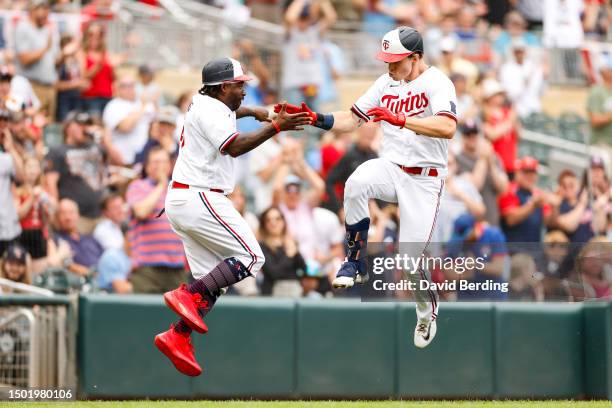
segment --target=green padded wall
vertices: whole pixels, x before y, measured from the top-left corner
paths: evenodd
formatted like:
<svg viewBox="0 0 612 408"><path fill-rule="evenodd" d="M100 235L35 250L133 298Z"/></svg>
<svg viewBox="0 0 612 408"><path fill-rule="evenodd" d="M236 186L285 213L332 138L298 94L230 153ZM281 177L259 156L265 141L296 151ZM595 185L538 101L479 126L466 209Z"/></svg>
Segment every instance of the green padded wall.
<svg viewBox="0 0 612 408"><path fill-rule="evenodd" d="M416 319L414 304L401 304L400 310L398 350L399 370L399 393L400 397L449 398L468 395L474 398L482 398L493 397L494 368L493 363L493 309L491 303L471 303L441 304L437 321L437 336L426 349L417 349L413 343L413 336Z"/></svg>
<svg viewBox="0 0 612 408"><path fill-rule="evenodd" d="M180 375L153 345L153 337L178 318L164 306L161 296L81 295L79 305L79 387L81 397L136 398L146 397L195 398L200 397L327 398L579 398L584 395L599 398L612 398L612 303L557 304L477 303L443 303L440 308L437 337L427 349L417 350L412 339L416 319L413 303L362 303L357 300L305 301L231 297L223 298L206 320L211 332L205 335L194 334L197 357L204 369L203 375L194 379Z"/></svg>
<svg viewBox="0 0 612 408"><path fill-rule="evenodd" d="M372 397L384 398L395 395L395 365L397 330L397 305L392 303L364 303L353 301L336 301L332 302L310 301L303 301L298 304L297 313L298 325L297 336L298 386L297 393L302 396L326 397L361 398Z"/></svg>
<svg viewBox="0 0 612 408"><path fill-rule="evenodd" d="M193 336L197 357L204 370L203 374L193 380L193 395L217 397L279 397L292 395L295 388L295 347L296 323L294 302L289 300L250 298L238 298L222 299L206 319L209 330L207 334Z"/></svg>
<svg viewBox="0 0 612 408"><path fill-rule="evenodd" d="M596 398L612 399L612 304L601 302L584 302L584 327L585 339L584 343L585 369L585 391L587 395Z"/></svg>
<svg viewBox="0 0 612 408"><path fill-rule="evenodd" d="M583 389L583 342L582 309L580 304L540 304L498 303L495 307L495 334L496 396L503 398L522 398L528 396L532 398L569 398L581 396Z"/></svg>

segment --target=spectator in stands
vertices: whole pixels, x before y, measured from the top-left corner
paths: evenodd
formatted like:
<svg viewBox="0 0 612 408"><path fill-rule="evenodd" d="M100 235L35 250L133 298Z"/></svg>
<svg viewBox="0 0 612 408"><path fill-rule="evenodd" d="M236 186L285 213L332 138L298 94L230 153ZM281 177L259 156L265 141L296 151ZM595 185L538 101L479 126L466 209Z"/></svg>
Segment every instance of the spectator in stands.
<svg viewBox="0 0 612 408"><path fill-rule="evenodd" d="M0 268L0 278L8 279L14 282L30 285L32 284L31 274L31 270L29 266L29 260L27 252L19 243L11 243L3 253Z"/></svg>
<svg viewBox="0 0 612 408"><path fill-rule="evenodd" d="M435 242L447 242L451 237L453 230L454 221L461 215L467 213L471 215L476 219L482 218L485 213L485 206L481 196L475 184L474 175L470 172L466 172L458 173L458 166L455 158L453 154L449 152L448 159L448 174L445 181L440 203L440 206L434 229L432 240Z"/></svg>
<svg viewBox="0 0 612 408"><path fill-rule="evenodd" d="M484 267L480 268L478 266L470 267L465 266L465 270L461 267L445 271L447 278L453 280L464 279L472 283L480 283L490 280L495 283L507 283L509 276L509 271L507 259L508 253L505 236L500 229L489 225L484 221L477 221L471 214L463 214L455 220L453 228L453 235L448 245L447 256L456 259L460 258L476 260L478 257L484 263ZM497 290L458 290L457 295L458 300L504 300L508 298L508 293Z"/></svg>
<svg viewBox="0 0 612 408"><path fill-rule="evenodd" d="M111 131L113 144L120 151L122 156L123 164L128 166L133 164L136 156L144 147L148 139L149 126L155 115L155 107L153 102L149 99L150 95L142 95L142 99L136 99L135 82L133 78L126 75L116 81L115 90L115 96L106 106L103 113L103 121L105 126Z"/></svg>
<svg viewBox="0 0 612 408"><path fill-rule="evenodd" d="M612 125L612 53L602 57L600 64L600 71L602 82L591 87L587 102L587 107L591 128L591 144L603 148L607 155L605 159L608 166L612 165Z"/></svg>
<svg viewBox="0 0 612 408"><path fill-rule="evenodd" d="M493 48L496 54L498 61L503 61L508 55L512 41L516 39L522 39L528 47L534 47L539 46L539 42L536 36L527 30L527 23L523 16L518 11L511 11L504 17L504 30L498 35L493 44ZM539 2L540 0L535 0Z"/></svg>
<svg viewBox="0 0 612 408"><path fill-rule="evenodd" d="M440 44L442 39L449 37L458 40L457 34L455 33L456 27L456 23L455 14L443 14L437 23L428 27L424 33L424 48L427 49L427 57L431 64L437 65L440 63L441 53Z"/></svg>
<svg viewBox="0 0 612 408"><path fill-rule="evenodd" d="M59 203L56 216L57 218L56 239L66 241L70 246L72 253L72 258L64 265L69 271L82 276L88 276L96 266L104 250L97 241L91 235L85 234L80 234L77 228L77 224L80 216L78 206L76 202L67 198L63 198Z"/></svg>
<svg viewBox="0 0 612 408"><path fill-rule="evenodd" d="M610 189L610 185L605 162L600 156L592 156L590 162L589 174L592 192L595 198L608 194Z"/></svg>
<svg viewBox="0 0 612 408"><path fill-rule="evenodd" d="M102 200L102 218L97 224L92 235L105 250L111 249L124 250L125 246L125 236L124 232L127 226L128 216L126 204L122 196L118 194L109 194Z"/></svg>
<svg viewBox="0 0 612 408"><path fill-rule="evenodd" d="M146 143L141 152L136 155L135 162L142 163L147 155L150 149L154 147L160 146L169 153L173 160L178 156L178 144L174 137L175 128L176 124L177 110L178 109L170 105L161 107L157 112L149 130L149 138Z"/></svg>
<svg viewBox="0 0 612 408"><path fill-rule="evenodd" d="M38 159L32 156L29 156L24 159L24 179L22 184L15 190L15 200L22 231L20 238L21 243L30 255L32 259L32 269L34 273L38 273L46 267L48 227L51 217L55 210L56 202L44 190L42 184L42 172L40 163Z"/></svg>
<svg viewBox="0 0 612 408"><path fill-rule="evenodd" d="M49 0L30 0L28 10L28 18L21 20L15 29L15 38L20 39L15 42L17 69L17 73L27 78L30 82L47 116L51 119L55 118L56 108L56 93L55 84L57 80L56 64L61 52L59 46L57 27L49 21Z"/></svg>
<svg viewBox="0 0 612 408"><path fill-rule="evenodd" d="M455 87L457 99L458 128L456 134L450 142L450 145L454 153L459 153L461 150L456 148L461 146L461 133L459 127L469 122L475 124L479 114L479 104L477 104L472 95L468 90L468 85L466 77L464 75L456 73L452 73L450 78Z"/></svg>
<svg viewBox="0 0 612 408"><path fill-rule="evenodd" d="M463 58L457 54L457 41L453 36L449 36L442 39L439 45L441 53L441 58L438 67L449 76L453 74L461 74L467 81L468 90L473 87L479 75L479 71L477 66L468 60Z"/></svg>
<svg viewBox="0 0 612 408"><path fill-rule="evenodd" d="M51 149L48 154L45 161L45 182L47 192L56 200L67 198L77 202L82 218L79 222L81 232L90 233L93 228L95 220L99 215L101 199L105 187L104 182L105 164L103 148L92 141L85 131L85 127L91 122L90 115L83 113L69 115L64 125L64 144Z"/></svg>
<svg viewBox="0 0 612 408"><path fill-rule="evenodd" d="M286 35L282 53L282 71L281 85L284 98L291 103L299 105L302 101L314 110L318 110L317 95L323 83L323 75L321 65L323 48L321 37L336 20L336 14L329 0L318 0L316 4L320 11L320 18L313 10L313 5L304 0L294 0L287 9L285 16Z"/></svg>
<svg viewBox="0 0 612 408"><path fill-rule="evenodd" d="M247 223L254 233L257 233L259 226L259 222L257 216L248 210L246 204L246 198L244 190L241 185L236 185L232 193L227 196L233 203L234 207L247 222Z"/></svg>
<svg viewBox="0 0 612 408"><path fill-rule="evenodd" d="M511 46L512 54L500 68L500 81L504 90L510 101L516 109L518 116L524 118L528 116L532 113L541 111L541 95L543 91L544 79L542 64L528 57L527 50L527 46L523 39L520 38L512 40Z"/></svg>
<svg viewBox="0 0 612 408"><path fill-rule="evenodd" d="M299 245L301 253L309 265L317 265L324 270L334 258L341 255L343 234L336 233L341 227L336 215L322 208L317 208L324 193L325 183L315 171L306 164L301 149L293 149L275 176L275 197L280 204L278 205L287 221L289 232ZM309 189L304 192L304 183L308 183Z"/></svg>
<svg viewBox="0 0 612 408"><path fill-rule="evenodd" d="M184 257L183 248L180 238L174 233L166 215L158 216L164 207L165 200L171 168L170 156L162 147L155 147L150 149L144 165L145 173L145 178L133 181L129 186L126 195L132 214L128 229L128 241L131 247L131 256L133 268L130 278L135 293L162 293L173 289L185 282Z"/></svg>
<svg viewBox="0 0 612 408"><path fill-rule="evenodd" d="M1 120L0 121L0 204L2 210L0 213L0 253L4 253L10 243L16 239L21 233L21 229L16 209L15 208L11 188L13 180L20 181L24 179L23 160L17 152L13 143L12 136L6 127L6 122Z"/></svg>
<svg viewBox="0 0 612 408"><path fill-rule="evenodd" d="M584 33L581 18L584 8L584 4L583 0L542 0L544 9L543 20L543 45L548 48L576 49L582 46L584 38Z"/></svg>
<svg viewBox="0 0 612 408"><path fill-rule="evenodd" d="M112 20L115 16L119 10L119 2L115 0L93 0L81 9L81 13L84 17L86 21L89 20Z"/></svg>
<svg viewBox="0 0 612 408"><path fill-rule="evenodd" d="M545 297L544 292L544 288L541 281L537 275L537 271L535 262L531 255L523 253L517 253L511 257L509 293L509 299L515 301L543 301Z"/></svg>
<svg viewBox="0 0 612 408"><path fill-rule="evenodd" d="M132 283L128 280L131 267L131 263L129 258L124 251L116 248L112 248L106 250L101 257L98 263L97 269L96 284L99 289L113 293L122 294L133 293L133 288Z"/></svg>
<svg viewBox="0 0 612 408"><path fill-rule="evenodd" d="M306 270L306 264L298 249L298 242L289 234L285 218L278 207L270 207L261 214L259 222L259 230L260 244L267 261L262 269L263 279L261 290L262 295L271 295L277 297L300 297L303 292L298 278L304 275Z"/></svg>
<svg viewBox="0 0 612 408"><path fill-rule="evenodd" d="M604 238L595 238L585 245L582 249L576 261L576 273L579 274L579 278L584 286L587 297L596 298L608 298L612 297L612 285L609 279L604 272L605 266L610 262L610 253L609 249L610 243Z"/></svg>
<svg viewBox="0 0 612 408"><path fill-rule="evenodd" d="M151 102L157 107L164 105L164 102L161 90L159 86L155 81L155 72L151 66L146 64L138 66L138 82L136 85L136 97L139 99L145 99Z"/></svg>
<svg viewBox="0 0 612 408"><path fill-rule="evenodd" d="M84 33L83 44L83 51L81 57L81 63L85 78L89 81L89 85L81 94L84 110L97 117L101 117L106 106L113 96L114 66L109 54L107 53L104 26L98 23L91 23L87 27Z"/></svg>
<svg viewBox="0 0 612 408"><path fill-rule="evenodd" d="M4 110L15 109L9 107L12 105L22 105L16 107L19 111L25 109L27 116L33 116L40 108L40 102L27 78L20 75L14 75L13 69L5 65L0 67L0 109Z"/></svg>
<svg viewBox="0 0 612 408"><path fill-rule="evenodd" d="M531 157L525 157L517 160L516 171L516 180L510 184L509 188L499 199L499 204L502 220L501 225L508 242L515 244L509 249L531 253L537 249L532 243L540 242L542 230L549 222L552 212L551 204L557 204L554 195L536 188L538 176L538 161Z"/></svg>
<svg viewBox="0 0 612 408"><path fill-rule="evenodd" d="M485 209L484 219L491 225L498 226L500 221L499 210L497 203L498 195L506 191L508 184L508 177L504 171L502 163L500 159L494 152L490 142L482 137L479 132L479 129L475 122L468 121L464 125L460 126L462 151L456 156L458 168L458 173L471 172L475 185L481 194Z"/></svg>
<svg viewBox="0 0 612 408"><path fill-rule="evenodd" d="M558 279L566 277L570 270L566 270L567 265L566 260L570 250L569 238L561 230L553 230L545 234L543 241L543 250L540 256L536 257L537 270L542 273L547 277Z"/></svg>
<svg viewBox="0 0 612 408"><path fill-rule="evenodd" d="M355 142L329 172L328 176L325 182L328 201L325 205L325 207L336 213L341 209L342 205L343 191L343 187L349 177L358 166L366 161L378 157L374 149L374 144L381 128L374 123L366 123L357 129L357 137Z"/></svg>
<svg viewBox="0 0 612 408"><path fill-rule="evenodd" d="M9 110L9 123L8 128L13 137L15 148L19 154L23 157L26 155L33 155L40 159L44 158L45 147L43 142L41 129L32 125L31 120L26 114L22 108L17 110Z"/></svg>
<svg viewBox="0 0 612 408"><path fill-rule="evenodd" d="M519 122L517 114L511 105L508 105L504 91L500 84L495 79L485 79L482 85L482 96L484 101L483 110L483 129L484 135L493 145L494 150L500 158L504 166L504 169L512 179L515 168L514 168L517 156L517 149L519 134Z"/></svg>
<svg viewBox="0 0 612 408"><path fill-rule="evenodd" d="M86 82L83 76L82 68L77 53L79 50L79 44L74 37L68 35L62 37L60 44L62 51L58 66L58 81L56 85L57 91L57 107L56 120L61 122L65 120L69 112L81 109L81 91L86 86Z"/></svg>
<svg viewBox="0 0 612 408"><path fill-rule="evenodd" d="M117 194L109 194L104 199L102 205L102 210L103 218L96 226L93 236L102 247L104 251L98 263L97 270L96 282L99 289L115 293L131 293L133 289L131 284L128 279L129 273L131 269L131 264L130 259L126 253L125 231L127 230L127 225L128 215L125 201L121 195Z"/></svg>
<svg viewBox="0 0 612 408"><path fill-rule="evenodd" d="M593 211L589 202L589 195L586 186L581 186L576 175L572 170L566 169L559 174L558 179L558 188L557 193L561 199L561 203L559 209L559 214L554 221L555 225L564 232L572 243L587 243L594 235L594 227L593 229L594 216Z"/></svg>
<svg viewBox="0 0 612 408"><path fill-rule="evenodd" d="M482 67L489 67L493 59L491 47L488 41L485 40L478 26L479 20L476 9L470 4L465 4L457 13L457 25L455 32L457 36L462 57Z"/></svg>
<svg viewBox="0 0 612 408"><path fill-rule="evenodd" d="M191 103L194 93L193 91L186 91L181 94L176 101L176 105L179 111L177 117L174 135L174 139L178 142L180 138L183 128L184 123L185 115Z"/></svg>
<svg viewBox="0 0 612 408"><path fill-rule="evenodd" d="M291 150L297 148L297 142L290 137L286 137L281 141L280 135L276 135L263 143L256 149L249 153L249 172L252 176L251 182L254 195L254 211L259 214L272 204L274 191L274 175L279 171L280 167L292 157Z"/></svg>

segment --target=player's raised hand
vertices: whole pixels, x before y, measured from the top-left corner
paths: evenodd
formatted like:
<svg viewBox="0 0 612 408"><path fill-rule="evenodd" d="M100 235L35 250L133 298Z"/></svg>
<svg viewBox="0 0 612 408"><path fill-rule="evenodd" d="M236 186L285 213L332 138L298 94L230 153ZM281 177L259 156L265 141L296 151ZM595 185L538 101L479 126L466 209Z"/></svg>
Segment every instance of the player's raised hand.
<svg viewBox="0 0 612 408"><path fill-rule="evenodd" d="M375 107L368 110L367 115L374 117L374 122L385 121L393 125L398 127L403 128L406 122L405 114L401 113L392 113L389 109L382 107Z"/></svg>
<svg viewBox="0 0 612 408"><path fill-rule="evenodd" d="M303 130L303 126L311 124L311 118L309 114L305 112L291 113L287 112L287 103L283 102L281 106L275 121L278 126L281 130Z"/></svg>

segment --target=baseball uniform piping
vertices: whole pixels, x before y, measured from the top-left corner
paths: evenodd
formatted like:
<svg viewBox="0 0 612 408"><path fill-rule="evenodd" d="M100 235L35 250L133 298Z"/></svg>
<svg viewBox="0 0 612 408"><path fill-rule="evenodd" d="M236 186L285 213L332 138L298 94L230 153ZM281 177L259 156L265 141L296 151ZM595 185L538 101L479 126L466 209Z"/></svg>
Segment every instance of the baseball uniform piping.
<svg viewBox="0 0 612 408"><path fill-rule="evenodd" d="M364 113L355 105L354 104L351 108L351 111L360 118L366 122L370 120L369 116Z"/></svg>
<svg viewBox="0 0 612 408"><path fill-rule="evenodd" d="M200 192L200 197L205 206L210 213L228 232L233 238L237 240L240 245L248 252L252 259L251 263L246 267L249 272L255 263L258 257L255 254L242 239L226 222L221 219L221 218L216 212L208 200L204 192Z"/></svg>
<svg viewBox="0 0 612 408"><path fill-rule="evenodd" d="M224 150L239 134L239 132L235 132L228 136L225 140L221 145L219 148L219 151L223 154L225 154Z"/></svg>
<svg viewBox="0 0 612 408"><path fill-rule="evenodd" d="M450 118L457 122L457 117L452 112L446 111L440 111L435 114L436 115L445 116Z"/></svg>

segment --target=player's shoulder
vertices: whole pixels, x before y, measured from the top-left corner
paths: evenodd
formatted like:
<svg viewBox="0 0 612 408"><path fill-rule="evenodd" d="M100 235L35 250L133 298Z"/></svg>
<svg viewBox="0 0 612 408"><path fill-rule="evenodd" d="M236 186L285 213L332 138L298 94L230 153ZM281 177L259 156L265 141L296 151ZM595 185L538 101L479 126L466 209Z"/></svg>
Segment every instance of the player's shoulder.
<svg viewBox="0 0 612 408"><path fill-rule="evenodd" d="M390 77L388 73L384 73L377 78L373 84L373 86L381 89L387 86L393 82L395 81Z"/></svg>
<svg viewBox="0 0 612 408"><path fill-rule="evenodd" d="M454 87L454 86L450 78L441 70L435 66L431 66L426 70L425 75L427 75L428 79L426 83L430 86L437 88L441 87L450 86Z"/></svg>

